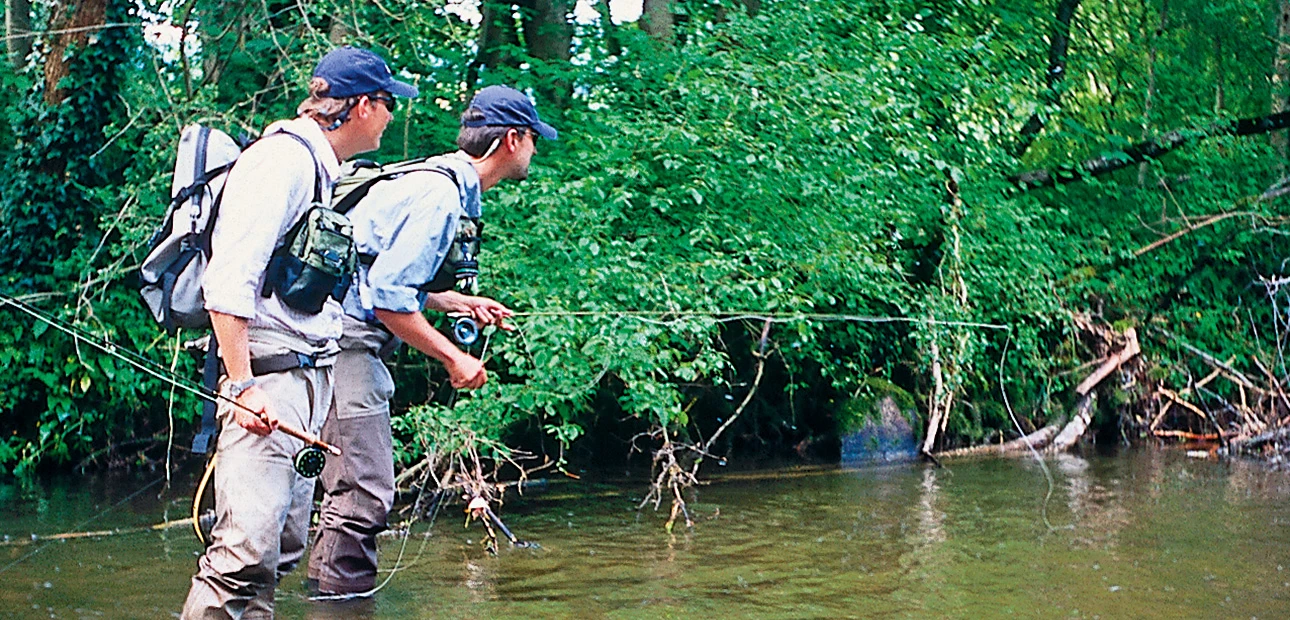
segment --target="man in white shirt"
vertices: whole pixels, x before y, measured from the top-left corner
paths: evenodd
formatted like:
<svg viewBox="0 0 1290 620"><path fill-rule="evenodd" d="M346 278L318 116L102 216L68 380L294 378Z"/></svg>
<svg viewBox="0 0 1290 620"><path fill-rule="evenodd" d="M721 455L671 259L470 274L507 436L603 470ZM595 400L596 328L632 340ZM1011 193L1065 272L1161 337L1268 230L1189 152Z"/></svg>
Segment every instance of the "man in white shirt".
<svg viewBox="0 0 1290 620"><path fill-rule="evenodd" d="M445 365L454 388L475 389L487 380L482 362L459 350L421 315L422 308L472 314L480 323L501 325L513 312L493 300L445 289L443 269L452 269L451 247L462 242L457 234L481 218L480 194L505 179L525 180L538 137L557 139L556 129L541 121L527 96L509 87L493 86L479 91L462 117L457 152L429 159L439 171L424 170L375 184L349 214L362 260L358 278L344 302L342 349L336 363L335 405L322 431L322 439L343 449L344 456L329 461L321 476L324 492L319 531L309 556L309 584L325 597L345 598L367 596L374 591L377 569L376 535L384 530L395 492L389 402L395 387L381 356L397 338Z"/></svg>
<svg viewBox="0 0 1290 620"><path fill-rule="evenodd" d="M317 64L307 98L298 108L299 118L271 124L263 137L242 154L228 175L211 241L211 257L202 283L225 374L220 389L246 409L221 405L215 472L216 520L209 546L200 560L183 611L183 618L272 618L276 582L299 562L306 544L314 481L295 472L292 459L304 443L283 433L273 433L279 422L318 433L332 404L332 370L341 334L341 303L327 298L320 313L292 308L276 294L263 294L269 260L287 232L314 203L329 204L342 159L377 148L391 118L395 97L416 97L417 89L394 79L384 60L369 51L347 47L330 52Z"/></svg>

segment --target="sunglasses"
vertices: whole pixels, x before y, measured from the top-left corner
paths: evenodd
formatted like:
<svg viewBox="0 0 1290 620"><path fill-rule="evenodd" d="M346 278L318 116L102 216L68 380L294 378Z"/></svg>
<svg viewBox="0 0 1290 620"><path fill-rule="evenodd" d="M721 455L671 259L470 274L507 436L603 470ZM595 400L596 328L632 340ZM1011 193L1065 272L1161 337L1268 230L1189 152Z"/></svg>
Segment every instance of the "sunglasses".
<svg viewBox="0 0 1290 620"><path fill-rule="evenodd" d="M380 94L371 94L368 99L382 102L389 112L394 113L397 108L397 101L393 96Z"/></svg>

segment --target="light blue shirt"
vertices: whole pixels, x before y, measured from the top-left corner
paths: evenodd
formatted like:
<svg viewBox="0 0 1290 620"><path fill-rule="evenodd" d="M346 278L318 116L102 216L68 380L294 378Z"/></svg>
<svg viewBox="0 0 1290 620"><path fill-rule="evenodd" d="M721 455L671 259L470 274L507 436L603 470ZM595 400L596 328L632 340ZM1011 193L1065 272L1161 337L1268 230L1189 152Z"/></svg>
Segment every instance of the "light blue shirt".
<svg viewBox="0 0 1290 620"><path fill-rule="evenodd" d="M435 277L450 249L462 217L479 218L482 210L480 178L466 154L459 152L433 158L431 162L455 171L458 185L440 172L418 171L374 184L366 197L348 213L359 253L376 256L370 265L360 265L358 275L343 303L345 314L368 323L375 321L374 309L404 313L419 312L426 296L420 289Z"/></svg>

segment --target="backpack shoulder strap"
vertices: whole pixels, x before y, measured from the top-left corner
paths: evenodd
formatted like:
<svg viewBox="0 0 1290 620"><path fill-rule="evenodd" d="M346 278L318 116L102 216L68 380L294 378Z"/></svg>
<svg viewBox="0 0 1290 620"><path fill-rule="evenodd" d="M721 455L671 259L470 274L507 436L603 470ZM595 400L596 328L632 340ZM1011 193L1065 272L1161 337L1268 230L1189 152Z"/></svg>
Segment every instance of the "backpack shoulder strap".
<svg viewBox="0 0 1290 620"><path fill-rule="evenodd" d="M397 178L409 173L422 171L439 173L447 177L460 191L460 183L455 172L446 166L430 164L428 159L411 163L389 171L384 171L371 178L352 190L334 206L333 210L343 215L353 209L369 192L374 185L381 181Z"/></svg>
<svg viewBox="0 0 1290 620"><path fill-rule="evenodd" d="M315 189L313 203L321 203L322 199L322 184L323 172L315 151L312 145L305 138L282 129L281 129L269 135L285 135L290 137L306 148L314 164L315 172Z"/></svg>

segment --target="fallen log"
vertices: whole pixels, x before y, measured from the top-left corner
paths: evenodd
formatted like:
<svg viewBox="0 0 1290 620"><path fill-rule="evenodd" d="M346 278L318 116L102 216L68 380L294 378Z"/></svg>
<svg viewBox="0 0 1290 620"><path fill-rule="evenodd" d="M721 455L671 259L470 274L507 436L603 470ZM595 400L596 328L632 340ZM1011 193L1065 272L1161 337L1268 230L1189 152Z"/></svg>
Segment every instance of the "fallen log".
<svg viewBox="0 0 1290 620"><path fill-rule="evenodd" d="M1200 441L1217 441L1221 438L1219 434L1213 433L1206 433L1206 434L1175 430L1157 430L1152 432L1153 436L1160 437L1170 437Z"/></svg>
<svg viewBox="0 0 1290 620"><path fill-rule="evenodd" d="M1260 447L1265 444L1290 437L1290 427L1283 427L1248 438L1238 438L1234 439L1228 444L1231 451L1238 453Z"/></svg>
<svg viewBox="0 0 1290 620"><path fill-rule="evenodd" d="M995 456L1002 456L1026 452L1031 448L1042 451L1059 431L1060 427L1056 425L1048 425L1028 435L999 444L989 444L957 449L939 453L938 456L945 457L982 456L988 455Z"/></svg>
<svg viewBox="0 0 1290 620"><path fill-rule="evenodd" d="M1071 419L1047 448L1046 452L1053 453L1069 450L1080 439L1091 421L1092 414L1096 400L1096 391L1090 391L1082 396L1077 403L1075 415Z"/></svg>
<svg viewBox="0 0 1290 620"><path fill-rule="evenodd" d="M1265 133L1290 127L1290 112L1280 112L1273 115L1220 122L1201 128L1172 130L1157 138L1137 143L1120 150L1089 159L1073 166L1054 170L1035 170L1010 176L1008 180L1023 191L1079 181L1136 165L1149 159L1155 159L1183 145L1218 135L1234 135L1241 136Z"/></svg>

